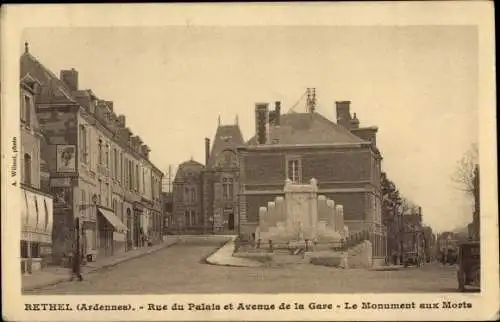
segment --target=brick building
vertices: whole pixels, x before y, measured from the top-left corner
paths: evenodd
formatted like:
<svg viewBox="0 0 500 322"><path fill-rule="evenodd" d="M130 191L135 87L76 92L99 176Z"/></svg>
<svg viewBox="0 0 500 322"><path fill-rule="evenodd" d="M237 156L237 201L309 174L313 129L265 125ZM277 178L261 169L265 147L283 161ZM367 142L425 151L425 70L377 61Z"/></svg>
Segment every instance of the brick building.
<svg viewBox="0 0 500 322"><path fill-rule="evenodd" d="M41 269L51 261L52 249L53 209L53 199L48 186L48 175L47 163L41 158L41 149L45 142L45 138L40 127L35 113L34 98L40 84L29 75L24 75L20 82L20 100L21 104L20 113L20 165L21 209L21 269L24 274Z"/></svg>
<svg viewBox="0 0 500 322"><path fill-rule="evenodd" d="M218 125L211 153L209 139L205 139L206 160L205 165L191 160L181 165L181 170L190 164L191 169L196 168L196 179L190 183L197 188L197 211L202 229L217 231L251 234L259 223L259 208L279 196L284 196L283 186L287 178L297 183L308 182L315 177L319 184L319 193L344 206L344 217L350 233L369 231L375 250L374 256L385 256L385 230L381 222L381 155L376 144L377 127L360 127L356 114L351 115L349 101L336 102L337 123L333 122L311 108L305 113L281 113L281 103L277 102L274 110L270 110L268 103L257 103L255 107L255 136L245 143L238 125ZM186 189L185 183L178 180L176 175L177 184L174 188L174 217L187 219L182 189Z"/></svg>
<svg viewBox="0 0 500 322"><path fill-rule="evenodd" d="M150 148L126 126L125 116L114 113L113 102L100 99L90 90L78 88L78 73L75 69L61 71L59 79L30 53L26 44L26 49L21 58L21 75L28 75L39 83L34 99L38 121L47 139L47 143L40 153L46 159L50 177L50 189L55 198L54 206L53 256L55 263L76 249L75 227L80 226L80 245L81 253L96 258L104 257L145 245L146 241L161 242L163 221L160 195L162 174L149 159Z"/></svg>
<svg viewBox="0 0 500 322"><path fill-rule="evenodd" d="M359 120L350 111L350 101L336 102L337 123L332 122L311 108L305 113L290 112L282 115L279 101L271 112L267 103L258 103L255 107L256 134L246 145L238 148L240 171L240 199L239 215L241 233L249 233L254 231L259 221L259 208L279 196L284 196L283 187L287 178L296 183L307 183L313 178L317 179L319 189L318 193L344 206L344 219L350 233L365 231L369 232L374 246L374 256L385 256L385 234L381 219L381 195L380 182L382 157L376 145L377 127L359 127Z"/></svg>

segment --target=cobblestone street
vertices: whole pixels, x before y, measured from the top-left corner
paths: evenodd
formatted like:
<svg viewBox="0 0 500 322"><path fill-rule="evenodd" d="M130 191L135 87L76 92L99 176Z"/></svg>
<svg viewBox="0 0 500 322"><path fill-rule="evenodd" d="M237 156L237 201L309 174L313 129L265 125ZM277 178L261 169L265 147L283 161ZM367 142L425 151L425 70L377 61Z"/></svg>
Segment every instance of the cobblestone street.
<svg viewBox="0 0 500 322"><path fill-rule="evenodd" d="M86 275L83 282L67 282L24 293L29 295L44 294L154 294L183 293L297 293L347 293L356 292L369 293L426 292L456 292L455 266L444 267L439 264L429 264L420 269L412 267L393 271L372 271L360 269L345 270L326 267L302 264L282 267L262 267L256 268L216 266L205 264L203 260L220 246L220 242L212 241L199 241L175 245L137 259L130 260L112 268L102 270Z"/></svg>

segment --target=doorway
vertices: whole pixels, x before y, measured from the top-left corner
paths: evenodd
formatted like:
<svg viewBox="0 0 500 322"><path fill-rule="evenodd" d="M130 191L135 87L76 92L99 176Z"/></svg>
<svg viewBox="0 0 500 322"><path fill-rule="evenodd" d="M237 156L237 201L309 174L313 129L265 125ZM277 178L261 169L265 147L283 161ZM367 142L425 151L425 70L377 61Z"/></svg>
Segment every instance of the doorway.
<svg viewBox="0 0 500 322"><path fill-rule="evenodd" d="M230 230L234 230L234 214L232 213L231 212L228 216L228 229Z"/></svg>

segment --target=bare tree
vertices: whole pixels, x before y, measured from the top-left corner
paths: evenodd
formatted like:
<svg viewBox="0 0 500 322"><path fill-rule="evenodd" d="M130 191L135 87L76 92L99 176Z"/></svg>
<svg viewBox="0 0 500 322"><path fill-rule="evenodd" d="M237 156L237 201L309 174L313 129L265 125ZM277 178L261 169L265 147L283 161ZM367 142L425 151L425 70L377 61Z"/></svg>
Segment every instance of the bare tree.
<svg viewBox="0 0 500 322"><path fill-rule="evenodd" d="M470 147L465 153L462 157L458 163L457 167L452 177L452 181L456 184L457 189L463 191L473 198L476 191L476 174L478 166L478 149L477 144L473 143Z"/></svg>

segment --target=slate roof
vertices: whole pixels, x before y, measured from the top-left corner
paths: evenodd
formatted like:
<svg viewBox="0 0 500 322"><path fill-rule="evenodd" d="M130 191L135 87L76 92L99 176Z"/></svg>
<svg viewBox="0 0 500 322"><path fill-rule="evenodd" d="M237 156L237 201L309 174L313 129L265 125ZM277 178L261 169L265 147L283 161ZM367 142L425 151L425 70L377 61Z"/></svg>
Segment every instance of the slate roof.
<svg viewBox="0 0 500 322"><path fill-rule="evenodd" d="M296 144L317 144L340 143L360 143L364 141L340 125L333 122L316 112L310 113L297 113L291 112L280 116L280 126L271 126L269 132L270 137L268 141L272 144L289 145ZM254 146L257 142L256 135L246 143Z"/></svg>
<svg viewBox="0 0 500 322"><path fill-rule="evenodd" d="M238 125L220 125L217 129L214 139L208 163L209 167L213 165L217 157L222 151L227 150L234 150L238 146L244 145L244 140L240 129Z"/></svg>
<svg viewBox="0 0 500 322"><path fill-rule="evenodd" d="M192 159L189 160L184 162L180 164L176 173L174 180L174 182L182 181L183 180L191 174L197 174L201 172L204 168L204 165Z"/></svg>
<svg viewBox="0 0 500 322"><path fill-rule="evenodd" d="M28 74L37 80L41 83L43 96L48 96L57 98L63 101L76 102L75 97L71 93L71 91L64 82L59 79L53 72L48 69L33 56L29 52L25 52L21 57L20 64L20 74L22 78Z"/></svg>

